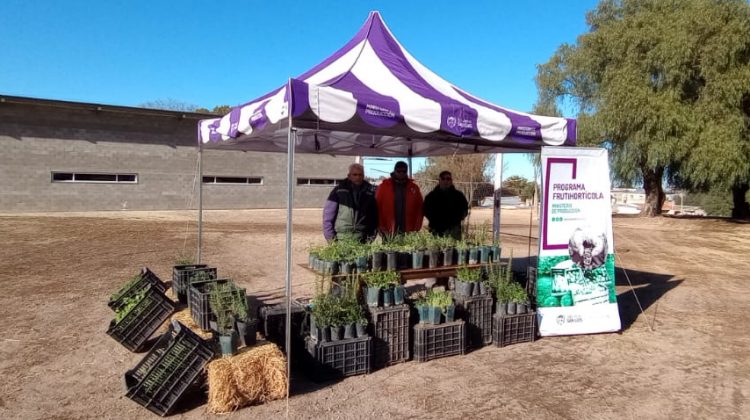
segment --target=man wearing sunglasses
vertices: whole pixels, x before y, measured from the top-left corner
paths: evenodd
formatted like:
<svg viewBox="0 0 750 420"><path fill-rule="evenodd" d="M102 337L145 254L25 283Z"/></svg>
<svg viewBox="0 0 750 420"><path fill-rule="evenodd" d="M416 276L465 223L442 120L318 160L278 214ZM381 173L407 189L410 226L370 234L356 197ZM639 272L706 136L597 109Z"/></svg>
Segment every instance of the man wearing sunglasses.
<svg viewBox="0 0 750 420"><path fill-rule="evenodd" d="M405 232L420 231L422 225L423 213L422 209L423 201L420 189L413 180L407 176L408 166L405 161L398 161L395 165L390 178L384 180L377 189L376 198L378 208L379 230L385 238Z"/></svg>
<svg viewBox="0 0 750 420"><path fill-rule="evenodd" d="M424 214L429 222L429 229L434 235L441 236L449 236L457 240L461 240L461 223L468 213L468 203L463 193L455 188L453 184L451 171L442 171L439 176L439 184L425 197L424 206Z"/></svg>

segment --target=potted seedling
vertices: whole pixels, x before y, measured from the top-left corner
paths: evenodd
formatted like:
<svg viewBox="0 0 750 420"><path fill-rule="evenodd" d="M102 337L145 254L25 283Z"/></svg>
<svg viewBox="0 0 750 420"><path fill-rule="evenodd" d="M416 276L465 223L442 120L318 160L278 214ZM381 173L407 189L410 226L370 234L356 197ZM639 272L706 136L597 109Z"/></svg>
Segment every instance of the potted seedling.
<svg viewBox="0 0 750 420"><path fill-rule="evenodd" d="M216 318L216 331L219 337L219 342L221 350L223 356L230 356L236 353L237 347L237 334L233 327L234 322L232 312L231 293L229 299L227 299L227 288L232 286L225 283L217 283L212 286L209 296L209 305Z"/></svg>
<svg viewBox="0 0 750 420"><path fill-rule="evenodd" d="M311 335L319 341L324 342L331 341L330 330L333 307L333 297L328 294L320 294L315 297L312 303L311 326Z"/></svg>
<svg viewBox="0 0 750 420"><path fill-rule="evenodd" d="M430 235L430 237L426 244L427 248L428 264L429 268L436 268L439 264L440 253L441 243L439 238Z"/></svg>
<svg viewBox="0 0 750 420"><path fill-rule="evenodd" d="M455 286L456 294L460 296L464 296L468 297L477 294L479 289L479 282L481 279L481 270L477 268L460 267L456 272L457 276ZM475 294L474 289L478 289Z"/></svg>
<svg viewBox="0 0 750 420"><path fill-rule="evenodd" d="M236 330L239 336L241 343L245 346L250 346L256 344L257 319L251 319L248 312L247 301L244 289L235 288L232 293L233 295L231 311L234 315L236 323Z"/></svg>
<svg viewBox="0 0 750 420"><path fill-rule="evenodd" d="M441 237L440 240L440 244L443 254L443 266L450 266L454 265L454 257L455 243L452 237Z"/></svg>
<svg viewBox="0 0 750 420"><path fill-rule="evenodd" d="M455 264L461 266L459 265L464 265L468 263L468 254L467 254L469 247L467 242L462 240L463 241L457 241L455 244L456 255L456 259Z"/></svg>
<svg viewBox="0 0 750 420"><path fill-rule="evenodd" d="M419 318L419 322L425 324L423 323L428 323L429 313L429 306L428 301L426 296L422 296L415 301L415 306L418 312Z"/></svg>
<svg viewBox="0 0 750 420"><path fill-rule="evenodd" d="M383 269L385 255L384 251L384 247L382 243L370 243L371 263L373 272L379 271Z"/></svg>
<svg viewBox="0 0 750 420"><path fill-rule="evenodd" d="M368 274L364 277L364 281L366 286L366 304L371 307L378 307L380 304L380 292L382 285L383 272L373 272Z"/></svg>

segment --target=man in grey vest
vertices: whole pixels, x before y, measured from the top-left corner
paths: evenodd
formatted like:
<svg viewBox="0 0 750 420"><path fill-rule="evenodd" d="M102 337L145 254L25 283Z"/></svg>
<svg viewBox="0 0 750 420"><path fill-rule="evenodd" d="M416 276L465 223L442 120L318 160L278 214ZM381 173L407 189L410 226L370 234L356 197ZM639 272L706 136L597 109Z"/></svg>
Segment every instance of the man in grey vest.
<svg viewBox="0 0 750 420"><path fill-rule="evenodd" d="M327 242L348 237L352 237L362 242L371 241L375 238L378 224L378 212L375 197L374 187L368 182L364 180L364 169L362 165L356 163L349 166L349 170L347 178L339 183L330 193L323 209L323 232Z"/></svg>

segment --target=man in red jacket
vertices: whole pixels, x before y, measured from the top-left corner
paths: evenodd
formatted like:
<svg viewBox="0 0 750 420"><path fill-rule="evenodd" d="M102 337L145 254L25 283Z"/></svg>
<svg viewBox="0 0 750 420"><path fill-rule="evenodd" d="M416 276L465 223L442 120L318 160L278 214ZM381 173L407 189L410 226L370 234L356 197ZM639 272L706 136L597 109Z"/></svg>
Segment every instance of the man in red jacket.
<svg viewBox="0 0 750 420"><path fill-rule="evenodd" d="M423 217L423 199L419 188L413 180L407 176L408 167L405 161L398 161L395 166L390 178L384 180L376 190L376 199L378 208L379 228L380 233L386 238L393 235L406 232L417 231L421 229Z"/></svg>

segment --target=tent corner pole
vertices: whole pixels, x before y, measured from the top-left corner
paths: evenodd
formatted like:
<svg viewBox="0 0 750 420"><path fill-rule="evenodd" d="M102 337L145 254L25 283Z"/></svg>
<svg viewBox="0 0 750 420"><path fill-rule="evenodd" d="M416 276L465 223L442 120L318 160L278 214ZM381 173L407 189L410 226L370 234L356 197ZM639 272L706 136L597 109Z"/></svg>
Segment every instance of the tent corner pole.
<svg viewBox="0 0 750 420"><path fill-rule="evenodd" d="M495 190L493 196L493 243L499 243L500 239L501 208L502 186L503 158L503 154L497 153L495 159L495 180L494 184Z"/></svg>
<svg viewBox="0 0 750 420"><path fill-rule="evenodd" d="M286 272L285 277L286 299L285 342L285 346L287 361L286 371L287 375L286 398L286 417L289 418L289 405L291 370L291 307L292 285L291 278L292 256L291 252L292 234L292 215L294 195L294 162L296 131L293 125L292 107L293 103L292 88L292 79L288 79L288 129L287 138L288 142L287 153L287 188L288 192L287 203L286 250Z"/></svg>
<svg viewBox="0 0 750 420"><path fill-rule="evenodd" d="M202 163L203 157L202 143L199 139L198 154L198 230L197 247L196 264L200 264L202 256L202 229L203 213L202 215L203 207L202 185L203 171Z"/></svg>

